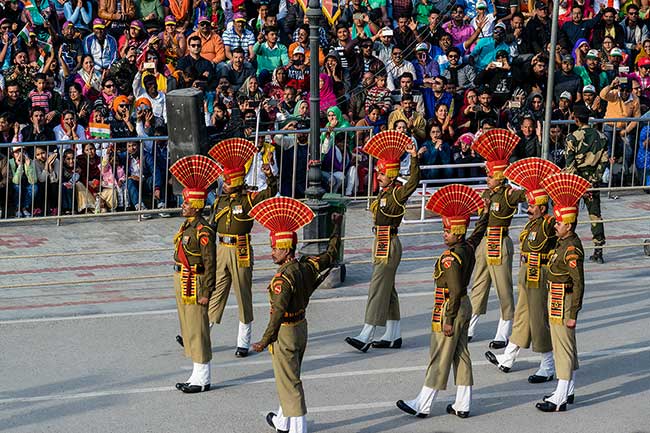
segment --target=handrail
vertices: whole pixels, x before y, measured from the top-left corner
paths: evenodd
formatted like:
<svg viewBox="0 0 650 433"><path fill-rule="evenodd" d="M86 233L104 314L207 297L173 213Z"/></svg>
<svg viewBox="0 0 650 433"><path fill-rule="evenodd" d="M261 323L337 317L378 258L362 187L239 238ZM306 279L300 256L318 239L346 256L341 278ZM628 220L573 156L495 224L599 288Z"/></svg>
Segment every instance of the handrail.
<svg viewBox="0 0 650 433"><path fill-rule="evenodd" d="M6 147L21 146L29 147L44 146L74 145L90 143L95 144L102 144L111 142L118 143L136 141L147 141L168 140L169 136L145 136L143 137L140 136L136 137L115 138L93 139L65 140L42 141L38 142L27 142L5 143L0 143L0 148Z"/></svg>

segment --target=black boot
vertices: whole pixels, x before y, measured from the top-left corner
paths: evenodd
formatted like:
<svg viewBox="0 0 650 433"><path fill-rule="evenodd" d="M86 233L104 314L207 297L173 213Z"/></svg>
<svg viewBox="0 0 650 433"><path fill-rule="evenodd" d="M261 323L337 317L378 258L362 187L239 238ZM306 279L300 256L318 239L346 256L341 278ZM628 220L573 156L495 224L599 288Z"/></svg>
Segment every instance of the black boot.
<svg viewBox="0 0 650 433"><path fill-rule="evenodd" d="M595 262L601 264L605 263L604 262L602 251L602 248L595 248L594 253L589 258L590 261Z"/></svg>

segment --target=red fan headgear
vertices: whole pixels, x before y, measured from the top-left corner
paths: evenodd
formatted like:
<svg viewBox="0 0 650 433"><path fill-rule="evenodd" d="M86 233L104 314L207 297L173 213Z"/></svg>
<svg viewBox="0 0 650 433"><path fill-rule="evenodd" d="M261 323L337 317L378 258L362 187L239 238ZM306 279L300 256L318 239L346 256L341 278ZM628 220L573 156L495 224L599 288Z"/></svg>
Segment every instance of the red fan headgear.
<svg viewBox="0 0 650 433"><path fill-rule="evenodd" d="M248 214L257 220L261 225L270 230L271 244L272 248L287 249L295 248L297 244L297 231L302 227L310 222L314 217L314 213L307 205L300 201L286 197L275 197L263 201L254 206Z"/></svg>
<svg viewBox="0 0 650 433"><path fill-rule="evenodd" d="M203 209L205 204L206 191L209 186L216 181L221 174L222 170L216 162L206 156L200 155L193 155L184 157L175 162L169 169L171 174L185 187L183 190L183 199L188 202L192 208Z"/></svg>
<svg viewBox="0 0 650 433"><path fill-rule="evenodd" d="M405 151L406 147L412 143L411 139L403 133L396 131L383 131L371 137L364 147L363 150L370 155L378 159L376 170L390 178L396 178L399 174L400 160Z"/></svg>
<svg viewBox="0 0 650 433"><path fill-rule="evenodd" d="M550 161L535 157L518 160L506 168L503 174L508 179L525 189L528 200L531 205L542 205L548 203L548 197L547 193L542 187L542 181L551 175L560 172L560 168Z"/></svg>
<svg viewBox="0 0 650 433"><path fill-rule="evenodd" d="M452 233L460 235L465 234L470 220L470 215L475 212L484 207L484 202L475 190L465 185L457 184L452 184L443 187L434 193L430 198L426 206L427 209L442 216L443 227L450 230Z"/></svg>
<svg viewBox="0 0 650 433"><path fill-rule="evenodd" d="M243 185L246 172L245 166L248 161L253 157L257 150L256 146L253 142L240 138L229 138L218 143L209 150L208 154L220 164L224 169L223 173L226 183L232 187Z"/></svg>
<svg viewBox="0 0 650 433"><path fill-rule="evenodd" d="M591 186L589 182L578 175L566 173L556 173L544 179L542 183L544 188L548 193L554 204L554 214L557 221L569 224L576 222L578 213L577 203L580 199Z"/></svg>
<svg viewBox="0 0 650 433"><path fill-rule="evenodd" d="M488 175L496 179L504 179L503 172L508 166L508 161L514 149L520 140L517 135L506 129L491 129L480 135L472 145L472 149L481 155L486 161L486 167Z"/></svg>

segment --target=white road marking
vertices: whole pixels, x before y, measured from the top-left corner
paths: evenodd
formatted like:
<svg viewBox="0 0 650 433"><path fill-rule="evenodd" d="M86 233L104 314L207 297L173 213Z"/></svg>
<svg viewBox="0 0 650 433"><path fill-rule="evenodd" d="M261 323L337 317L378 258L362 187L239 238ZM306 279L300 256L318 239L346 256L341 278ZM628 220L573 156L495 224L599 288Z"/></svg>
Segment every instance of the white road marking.
<svg viewBox="0 0 650 433"><path fill-rule="evenodd" d="M103 313L97 314L39 318L26 319L4 320L0 321L0 325L11 325L33 323L42 323L68 321L89 320L111 318L173 314L177 313L177 309L164 309L162 310L139 311L118 313ZM310 304L315 304L335 302L364 301L367 299L367 295L358 295L355 296L320 298L310 300ZM585 285L600 285L613 283L617 283L618 286L630 283L638 284L638 280L628 279L586 280ZM400 298L406 298L426 296L433 297L433 292L429 290L423 291L403 293L398 294ZM268 302L263 302L259 303L254 303L253 307L257 308L268 307ZM238 308L236 304L226 305L226 309L231 309Z"/></svg>
<svg viewBox="0 0 650 433"><path fill-rule="evenodd" d="M80 399L110 396L175 391L175 387L171 386L109 390L64 394L55 394L27 397L13 397L0 399L0 404L26 403ZM426 365L413 366L337 372L314 374L304 374L300 377L303 381L329 379L335 378L417 372L421 374L425 371ZM604 357L626 355L650 351L650 345L633 349L623 350L610 349L598 351L579 353L580 358ZM216 390L223 386L248 385L267 383L274 383L274 377L253 380L243 379L232 380L214 384ZM520 357L518 361L534 361L539 360L539 356ZM323 412L346 409L333 409L346 406L331 406L319 409ZM486 360L472 362L472 366L492 365ZM521 395L522 391L514 389L512 393L503 393L503 395ZM384 405L386 402L374 403ZM349 406L348 410L352 410L353 406Z"/></svg>

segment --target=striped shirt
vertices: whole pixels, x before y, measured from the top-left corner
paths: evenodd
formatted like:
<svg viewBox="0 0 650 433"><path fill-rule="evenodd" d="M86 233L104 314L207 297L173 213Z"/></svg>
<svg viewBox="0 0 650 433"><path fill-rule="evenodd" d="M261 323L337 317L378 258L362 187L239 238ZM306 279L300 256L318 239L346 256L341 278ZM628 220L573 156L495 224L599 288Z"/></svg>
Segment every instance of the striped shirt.
<svg viewBox="0 0 650 433"><path fill-rule="evenodd" d="M245 53L245 57L248 58L248 47L255 45L256 41L255 37L252 31L245 28L242 36L239 36L234 29L234 26L225 30L222 36L223 41L224 45L230 47L231 50L238 47L243 49Z"/></svg>

